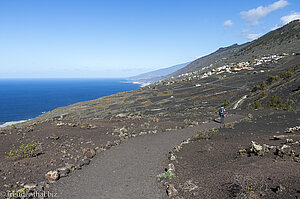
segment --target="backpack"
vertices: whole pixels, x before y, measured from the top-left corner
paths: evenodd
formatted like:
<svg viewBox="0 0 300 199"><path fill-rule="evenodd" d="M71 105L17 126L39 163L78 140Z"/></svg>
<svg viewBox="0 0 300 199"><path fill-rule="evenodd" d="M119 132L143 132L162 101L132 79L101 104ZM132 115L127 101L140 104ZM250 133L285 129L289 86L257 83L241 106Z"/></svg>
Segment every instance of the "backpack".
<svg viewBox="0 0 300 199"><path fill-rule="evenodd" d="M226 113L226 111L224 107L221 107L219 111L220 116L221 115L225 115Z"/></svg>

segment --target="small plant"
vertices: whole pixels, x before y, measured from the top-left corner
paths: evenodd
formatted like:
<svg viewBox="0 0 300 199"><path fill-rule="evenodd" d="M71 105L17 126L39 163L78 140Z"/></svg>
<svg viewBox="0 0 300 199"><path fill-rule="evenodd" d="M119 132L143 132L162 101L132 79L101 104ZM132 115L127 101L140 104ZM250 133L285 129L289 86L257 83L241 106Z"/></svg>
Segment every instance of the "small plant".
<svg viewBox="0 0 300 199"><path fill-rule="evenodd" d="M207 107L212 110L216 110L217 109L211 106Z"/></svg>
<svg viewBox="0 0 300 199"><path fill-rule="evenodd" d="M277 75L272 76L274 75L266 75L267 79L268 80L266 80L268 84L272 84L272 83L280 80L280 77Z"/></svg>
<svg viewBox="0 0 300 199"><path fill-rule="evenodd" d="M265 89L266 87L267 86L265 81L262 81L261 86L262 89Z"/></svg>
<svg viewBox="0 0 300 199"><path fill-rule="evenodd" d="M230 100L226 99L227 100L223 103L225 104L220 105L225 108L226 108L230 107L232 103L231 104Z"/></svg>
<svg viewBox="0 0 300 199"><path fill-rule="evenodd" d="M255 92L259 90L261 90L261 86L259 85L255 85L252 89L251 93L252 92Z"/></svg>
<svg viewBox="0 0 300 199"><path fill-rule="evenodd" d="M287 71L280 74L280 77L284 79L287 79L293 76L294 74L294 70L291 69L293 68L289 68Z"/></svg>
<svg viewBox="0 0 300 199"><path fill-rule="evenodd" d="M210 132L201 130L197 133L199 134L195 137L197 137L197 140L203 139L207 140L211 138L211 134L208 133Z"/></svg>
<svg viewBox="0 0 300 199"><path fill-rule="evenodd" d="M249 191L253 191L254 190L254 186L250 185L252 186L248 186L247 189Z"/></svg>
<svg viewBox="0 0 300 199"><path fill-rule="evenodd" d="M214 129L214 128L210 130L210 132L215 133L219 132L219 130L218 129Z"/></svg>
<svg viewBox="0 0 300 199"><path fill-rule="evenodd" d="M171 170L169 170L163 173L158 175L157 178L159 181L163 180L164 179L173 180L171 179L175 176Z"/></svg>
<svg viewBox="0 0 300 199"><path fill-rule="evenodd" d="M31 143L26 144L22 144L18 147L13 146L13 148L8 152L10 153L6 153L6 158L14 160L17 159L22 158L33 157L37 156L41 148L39 143L33 140Z"/></svg>
<svg viewBox="0 0 300 199"><path fill-rule="evenodd" d="M224 127L224 128L233 129L234 129L234 127L236 123L237 122L232 122L230 123L226 123Z"/></svg>
<svg viewBox="0 0 300 199"><path fill-rule="evenodd" d="M257 99L252 105L252 109L257 110L255 109L259 109L263 106L262 105Z"/></svg>
<svg viewBox="0 0 300 199"><path fill-rule="evenodd" d="M264 98L268 96L267 92L266 91L262 91L264 92L261 92L260 96L258 97L263 98Z"/></svg>

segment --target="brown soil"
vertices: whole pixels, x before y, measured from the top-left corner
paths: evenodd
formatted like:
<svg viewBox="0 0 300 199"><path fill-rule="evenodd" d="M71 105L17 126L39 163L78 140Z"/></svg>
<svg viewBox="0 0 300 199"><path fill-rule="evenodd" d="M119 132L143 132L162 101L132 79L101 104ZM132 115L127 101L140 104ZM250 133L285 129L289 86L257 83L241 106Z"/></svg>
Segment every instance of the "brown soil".
<svg viewBox="0 0 300 199"><path fill-rule="evenodd" d="M167 129L183 128L184 124L169 122L157 122L146 119L113 118L115 119L108 119L86 120L80 123L62 120L52 120L47 122L39 123L32 125L25 125L17 127L13 126L0 131L0 193L4 193L10 190L17 190L21 188L27 183L44 184L48 182L44 177L48 171L63 167L67 164L71 164L75 165L80 163L84 158L84 149L91 148L99 152L111 147L107 145L118 145L125 139L136 136L140 134L157 133L164 131ZM22 158L15 156L8 157L8 153L15 145L17 149L22 144L32 143L30 142L35 141L40 144L41 148L38 152L37 156ZM126 127L127 134L120 138L120 129ZM56 126L60 123L64 123L66 125ZM112 142L109 144L108 141Z"/></svg>
<svg viewBox="0 0 300 199"><path fill-rule="evenodd" d="M185 198L300 198L300 163L295 161L299 156L300 150L300 144L294 142L300 140L300 136L299 131L292 133L285 133L285 129L299 125L299 113L287 112L277 112L254 111L252 120L233 125L227 125L227 128L221 128L218 133L213 133L211 139L200 139L184 146L176 155L176 161L169 161L175 164L175 172L176 176L170 183L174 184L179 196ZM239 154L239 150L248 148L251 141L255 141L261 145L266 144L280 147L285 144L291 146L294 151L294 155L289 154L285 154L281 157L272 151L267 152L262 156L244 153ZM278 140L270 139L275 135L284 135L289 137ZM286 138L293 139L294 144L290 143L286 143Z"/></svg>

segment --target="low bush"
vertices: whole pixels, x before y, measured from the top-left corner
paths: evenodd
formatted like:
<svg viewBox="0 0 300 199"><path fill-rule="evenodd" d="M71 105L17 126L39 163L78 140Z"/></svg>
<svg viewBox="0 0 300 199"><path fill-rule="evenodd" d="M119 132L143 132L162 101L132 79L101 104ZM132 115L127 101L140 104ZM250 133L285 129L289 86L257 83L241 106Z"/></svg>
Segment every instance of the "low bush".
<svg viewBox="0 0 300 199"><path fill-rule="evenodd" d="M39 153L41 148L40 144L36 141L33 140L31 143L23 144L22 144L18 147L13 146L9 153L6 153L6 158L14 160L16 159L20 159L24 158L37 156Z"/></svg>

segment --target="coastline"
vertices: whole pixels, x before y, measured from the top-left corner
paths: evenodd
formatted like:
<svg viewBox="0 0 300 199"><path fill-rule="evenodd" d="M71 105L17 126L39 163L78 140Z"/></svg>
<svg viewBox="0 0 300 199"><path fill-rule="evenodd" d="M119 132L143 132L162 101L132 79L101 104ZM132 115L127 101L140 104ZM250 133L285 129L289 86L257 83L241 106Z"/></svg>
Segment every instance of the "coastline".
<svg viewBox="0 0 300 199"><path fill-rule="evenodd" d="M14 121L2 123L0 123L0 128L6 127L16 124L23 123L30 120L31 119L27 120Z"/></svg>
<svg viewBox="0 0 300 199"><path fill-rule="evenodd" d="M148 82L141 82L128 80L128 81L122 83L129 83L133 84L140 85L140 87L144 87L149 85L152 83Z"/></svg>
<svg viewBox="0 0 300 199"><path fill-rule="evenodd" d="M27 121L27 120L35 118L49 111L62 107L74 104L78 102L88 101L100 98L101 97L111 95L119 92L135 90L140 88L142 86L127 81L124 79L105 79L101 78L93 79L67 79L63 78L61 79L15 79L1 80L0 91L3 97L0 100L6 107L0 110L0 128L9 126ZM25 92L23 88L19 89L19 84L24 84L26 90L37 89L29 95ZM3 95L11 90L16 90L17 95ZM31 107L29 112L22 109L25 108ZM56 95L65 96L58 99L54 96L58 96ZM15 102L8 100L13 98ZM15 111L19 111L16 117ZM15 107L17 103L19 107ZM73 94L75 93L82 93L80 94ZM50 95L46 93L52 93ZM108 87L112 89L107 89ZM36 86L41 85L43 86Z"/></svg>

